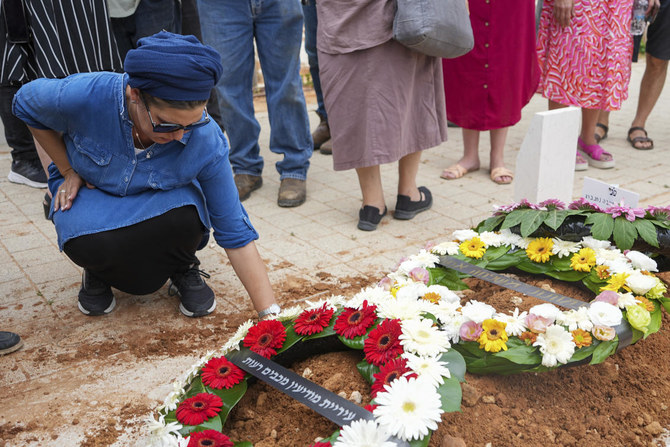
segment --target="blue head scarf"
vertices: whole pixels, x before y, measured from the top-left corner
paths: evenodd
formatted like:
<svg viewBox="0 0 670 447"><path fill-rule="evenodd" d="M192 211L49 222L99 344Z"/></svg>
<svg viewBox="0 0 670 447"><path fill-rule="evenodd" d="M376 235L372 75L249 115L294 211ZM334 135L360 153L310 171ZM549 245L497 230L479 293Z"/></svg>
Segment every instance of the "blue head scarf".
<svg viewBox="0 0 670 447"><path fill-rule="evenodd" d="M129 51L125 57L124 68L129 76L129 86L137 88L155 97L168 100L190 101L197 100L207 100L212 89L219 79L222 72L221 57L212 47L201 44L195 36L187 36L174 34L166 31L162 31L154 35L138 40L138 48Z"/></svg>

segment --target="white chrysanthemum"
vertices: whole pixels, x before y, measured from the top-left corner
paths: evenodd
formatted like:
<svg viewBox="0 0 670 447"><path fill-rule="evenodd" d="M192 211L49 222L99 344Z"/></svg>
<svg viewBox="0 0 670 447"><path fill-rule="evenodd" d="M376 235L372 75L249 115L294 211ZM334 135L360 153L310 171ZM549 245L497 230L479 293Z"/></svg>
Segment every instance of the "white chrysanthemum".
<svg viewBox="0 0 670 447"><path fill-rule="evenodd" d="M496 312L495 308L489 305L482 302L472 300L462 307L461 312L466 319L473 321L476 323L482 323L484 320L492 318Z"/></svg>
<svg viewBox="0 0 670 447"><path fill-rule="evenodd" d="M427 291L428 287L422 282L412 282L401 287L397 289L396 294L396 298L401 299L408 299L417 300L424 295Z"/></svg>
<svg viewBox="0 0 670 447"><path fill-rule="evenodd" d="M587 236L582 239L581 244L586 247L590 248L594 250L601 249L605 249L611 246L611 242L596 239L590 236Z"/></svg>
<svg viewBox="0 0 670 447"><path fill-rule="evenodd" d="M226 343L223 347L224 351L228 352L232 350L239 350L239 345L246 335L247 335L248 331L254 324L253 320L248 320L239 326L236 332Z"/></svg>
<svg viewBox="0 0 670 447"><path fill-rule="evenodd" d="M399 319L403 320L408 319L418 319L423 312L423 306L416 298L406 297L401 297L391 298L377 305L377 315L382 318L395 319Z"/></svg>
<svg viewBox="0 0 670 447"><path fill-rule="evenodd" d="M640 301L636 299L634 295L631 293L622 293L624 294L619 294L619 298L617 304L620 309L626 308L626 307L630 306L637 305Z"/></svg>
<svg viewBox="0 0 670 447"><path fill-rule="evenodd" d="M339 436L332 447L395 447L396 443L389 440L390 435L386 429L379 427L375 421L361 419L351 423L350 425L342 427Z"/></svg>
<svg viewBox="0 0 670 447"><path fill-rule="evenodd" d="M519 247L522 240L521 236L510 231L510 229L501 230L499 234L501 238L501 245L508 245L512 246Z"/></svg>
<svg viewBox="0 0 670 447"><path fill-rule="evenodd" d="M175 380L172 384L172 390L165 399L163 405L159 406L158 411L165 409L169 412L176 409L181 398L185 391L186 383L180 380Z"/></svg>
<svg viewBox="0 0 670 447"><path fill-rule="evenodd" d="M626 273L628 274L634 271L631 264L626 260L622 256L622 259L614 261L608 261L603 264L608 267L610 274L615 274Z"/></svg>
<svg viewBox="0 0 670 447"><path fill-rule="evenodd" d="M530 308L528 312L529 314L533 314L551 320L552 322L555 321L558 316L561 312L559 308L554 305L550 303L542 303L544 304L537 305Z"/></svg>
<svg viewBox="0 0 670 447"><path fill-rule="evenodd" d="M588 311L588 314L592 322L596 325L613 327L619 325L623 317L621 310L617 306L601 301L595 301L590 304Z"/></svg>
<svg viewBox="0 0 670 447"><path fill-rule="evenodd" d="M601 265L606 265L608 266L613 263L622 262L629 265L629 261L618 248L609 248L605 249L601 248L598 248L594 250L596 257L596 264Z"/></svg>
<svg viewBox="0 0 670 447"><path fill-rule="evenodd" d="M462 314L458 313L451 315L444 315L439 313L435 316L437 316L439 320L442 324L441 329L445 333L452 344L457 344L460 340L460 329L463 324L467 321Z"/></svg>
<svg viewBox="0 0 670 447"><path fill-rule="evenodd" d="M643 274L638 270L634 270L626 279L626 283L635 294L642 296L646 294L650 289L656 285L656 279L655 277Z"/></svg>
<svg viewBox="0 0 670 447"><path fill-rule="evenodd" d="M457 295L447 287L440 285L431 285L427 287L426 293L437 293L440 297L440 302L445 301L454 302L458 303L460 300L459 296Z"/></svg>
<svg viewBox="0 0 670 447"><path fill-rule="evenodd" d="M148 417L146 420L147 427L149 434L149 438L146 445L148 447L177 447L183 438L179 431L183 426L177 422L171 422L165 425L164 416L161 414L157 420L152 417Z"/></svg>
<svg viewBox="0 0 670 447"><path fill-rule="evenodd" d="M515 336L519 336L526 330L525 319L527 315L526 311L519 313L519 309L515 308L514 312L510 315L508 314L498 313L493 317L498 321L506 323L505 331L508 335Z"/></svg>
<svg viewBox="0 0 670 447"><path fill-rule="evenodd" d="M294 319L303 312L303 308L300 306L293 306L288 308L283 309L275 318L279 321L285 321Z"/></svg>
<svg viewBox="0 0 670 447"><path fill-rule="evenodd" d="M373 286L367 287L354 295L351 299L347 301L346 306L358 309L363 308L363 304L366 300L369 305L377 305L393 298L390 292L381 287L375 285Z"/></svg>
<svg viewBox="0 0 670 447"><path fill-rule="evenodd" d="M446 241L435 246L430 250L434 253L441 256L447 255L451 255L451 256L459 254L459 243L452 241Z"/></svg>
<svg viewBox="0 0 670 447"><path fill-rule="evenodd" d="M657 263L653 259L646 255L638 251L633 250L626 252L625 256L630 260L632 264L636 269L645 270L650 272L654 272L658 271L657 267Z"/></svg>
<svg viewBox="0 0 670 447"><path fill-rule="evenodd" d="M558 362L566 364L572 356L575 350L575 345L571 333L565 330L562 326L556 325L550 325L544 333L539 334L536 341L532 346L539 346L542 357L542 365L548 367L556 366Z"/></svg>
<svg viewBox="0 0 670 447"><path fill-rule="evenodd" d="M556 255L560 258L564 257L569 256L574 253L578 252L581 247L582 246L578 243L563 240L556 238L552 238L553 242L552 253Z"/></svg>
<svg viewBox="0 0 670 447"><path fill-rule="evenodd" d="M439 257L432 253L422 248L419 253L415 255L410 256L408 260L418 263L418 266L424 268L433 268L439 261Z"/></svg>
<svg viewBox="0 0 670 447"><path fill-rule="evenodd" d="M342 304L344 301L343 297L334 295L329 298L325 299L321 299L315 302L309 301L305 301L305 309L311 310L318 309L325 305L326 305L328 309L333 309L337 308L338 304Z"/></svg>
<svg viewBox="0 0 670 447"><path fill-rule="evenodd" d="M457 230L452 233L452 238L460 242L462 242L473 238L474 237L478 237L479 235L480 234L475 231L470 229L464 229L460 230Z"/></svg>
<svg viewBox="0 0 670 447"><path fill-rule="evenodd" d="M499 233L488 231L479 234L479 239L488 247L498 247L503 244L503 237Z"/></svg>
<svg viewBox="0 0 670 447"><path fill-rule="evenodd" d="M571 331L578 329L581 329L585 331L591 331L593 324L590 318L587 307L584 306L577 309L573 309L560 313L557 317L556 322L561 325L566 326Z"/></svg>
<svg viewBox="0 0 670 447"><path fill-rule="evenodd" d="M422 438L428 434L430 430L435 430L443 412L439 395L434 387L426 379L401 377L390 384L384 386L385 391L377 394L375 401L379 406L372 411L379 425L387 429L390 434L406 441L417 440Z"/></svg>
<svg viewBox="0 0 670 447"><path fill-rule="evenodd" d="M405 353L401 356L407 360L407 366L421 377L427 379L434 387L438 387L444 383L444 377L449 378L452 376L447 366L448 362L440 361L439 356L419 356L409 353Z"/></svg>
<svg viewBox="0 0 670 447"><path fill-rule="evenodd" d="M421 266L419 262L414 260L407 259L400 263L396 271L396 273L404 276L409 277L412 270L416 268L420 268Z"/></svg>
<svg viewBox="0 0 670 447"><path fill-rule="evenodd" d="M434 326L433 320L427 319L414 319L412 320L405 320L401 322L402 332L399 337L400 343L403 347L405 351L415 353L421 356L434 356L444 352L450 348L450 344L447 336L438 326Z"/></svg>

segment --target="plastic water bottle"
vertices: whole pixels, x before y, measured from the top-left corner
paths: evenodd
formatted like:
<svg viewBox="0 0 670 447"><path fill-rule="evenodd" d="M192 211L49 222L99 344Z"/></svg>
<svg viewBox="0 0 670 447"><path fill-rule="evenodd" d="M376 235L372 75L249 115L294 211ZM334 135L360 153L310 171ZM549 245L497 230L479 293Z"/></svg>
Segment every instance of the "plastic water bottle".
<svg viewBox="0 0 670 447"><path fill-rule="evenodd" d="M646 12L649 5L648 0L635 0L633 4L632 20L631 25L631 34L635 36L643 34L646 26Z"/></svg>

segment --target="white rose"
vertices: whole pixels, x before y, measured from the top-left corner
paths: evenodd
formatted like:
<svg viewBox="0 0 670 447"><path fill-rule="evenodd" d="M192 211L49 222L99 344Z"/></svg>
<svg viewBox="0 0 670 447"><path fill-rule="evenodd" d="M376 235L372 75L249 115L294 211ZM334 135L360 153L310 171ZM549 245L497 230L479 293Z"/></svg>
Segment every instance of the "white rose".
<svg viewBox="0 0 670 447"><path fill-rule="evenodd" d="M471 239L480 235L477 232L473 230L468 229L466 230L457 230L452 233L452 237L457 240L461 242Z"/></svg>
<svg viewBox="0 0 670 447"><path fill-rule="evenodd" d="M543 304L534 306L529 309L529 314L534 314L541 317L549 319L554 322L561 312L555 305L548 303Z"/></svg>
<svg viewBox="0 0 670 447"><path fill-rule="evenodd" d="M476 323L482 323L484 320L492 318L496 312L495 308L487 304L481 302L475 301L471 301L462 308L461 312L463 316L467 319L475 322Z"/></svg>
<svg viewBox="0 0 670 447"><path fill-rule="evenodd" d="M595 301L590 304L588 311L588 314L591 320L595 325L599 325L611 327L616 326L620 324L623 316L621 311L618 307L608 303L600 301Z"/></svg>
<svg viewBox="0 0 670 447"><path fill-rule="evenodd" d="M641 270L645 270L650 272L654 272L658 271L656 262L648 256L638 251L631 250L624 255L629 259L634 267Z"/></svg>
<svg viewBox="0 0 670 447"><path fill-rule="evenodd" d="M656 285L656 278L652 276L645 275L638 271L633 271L626 279L626 283L636 295L645 295L650 289Z"/></svg>

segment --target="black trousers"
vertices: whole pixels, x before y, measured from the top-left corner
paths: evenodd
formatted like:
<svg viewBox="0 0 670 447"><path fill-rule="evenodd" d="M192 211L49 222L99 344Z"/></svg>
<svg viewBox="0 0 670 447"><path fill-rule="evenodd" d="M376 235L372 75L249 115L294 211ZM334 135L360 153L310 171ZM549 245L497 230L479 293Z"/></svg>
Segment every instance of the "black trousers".
<svg viewBox="0 0 670 447"><path fill-rule="evenodd" d="M107 284L124 292L135 295L142 295L154 292L163 286L170 276L177 272L184 272L193 264L198 262L195 253L203 237L205 230L193 205L172 209L164 214L130 226L74 238L65 243L64 251L69 258L78 265L88 270L96 277Z"/></svg>
<svg viewBox="0 0 670 447"><path fill-rule="evenodd" d="M12 101L20 86L0 86L0 118L2 121L6 140L11 149L12 161L33 161L38 160L37 152L34 143L33 138L26 124L12 113Z"/></svg>

